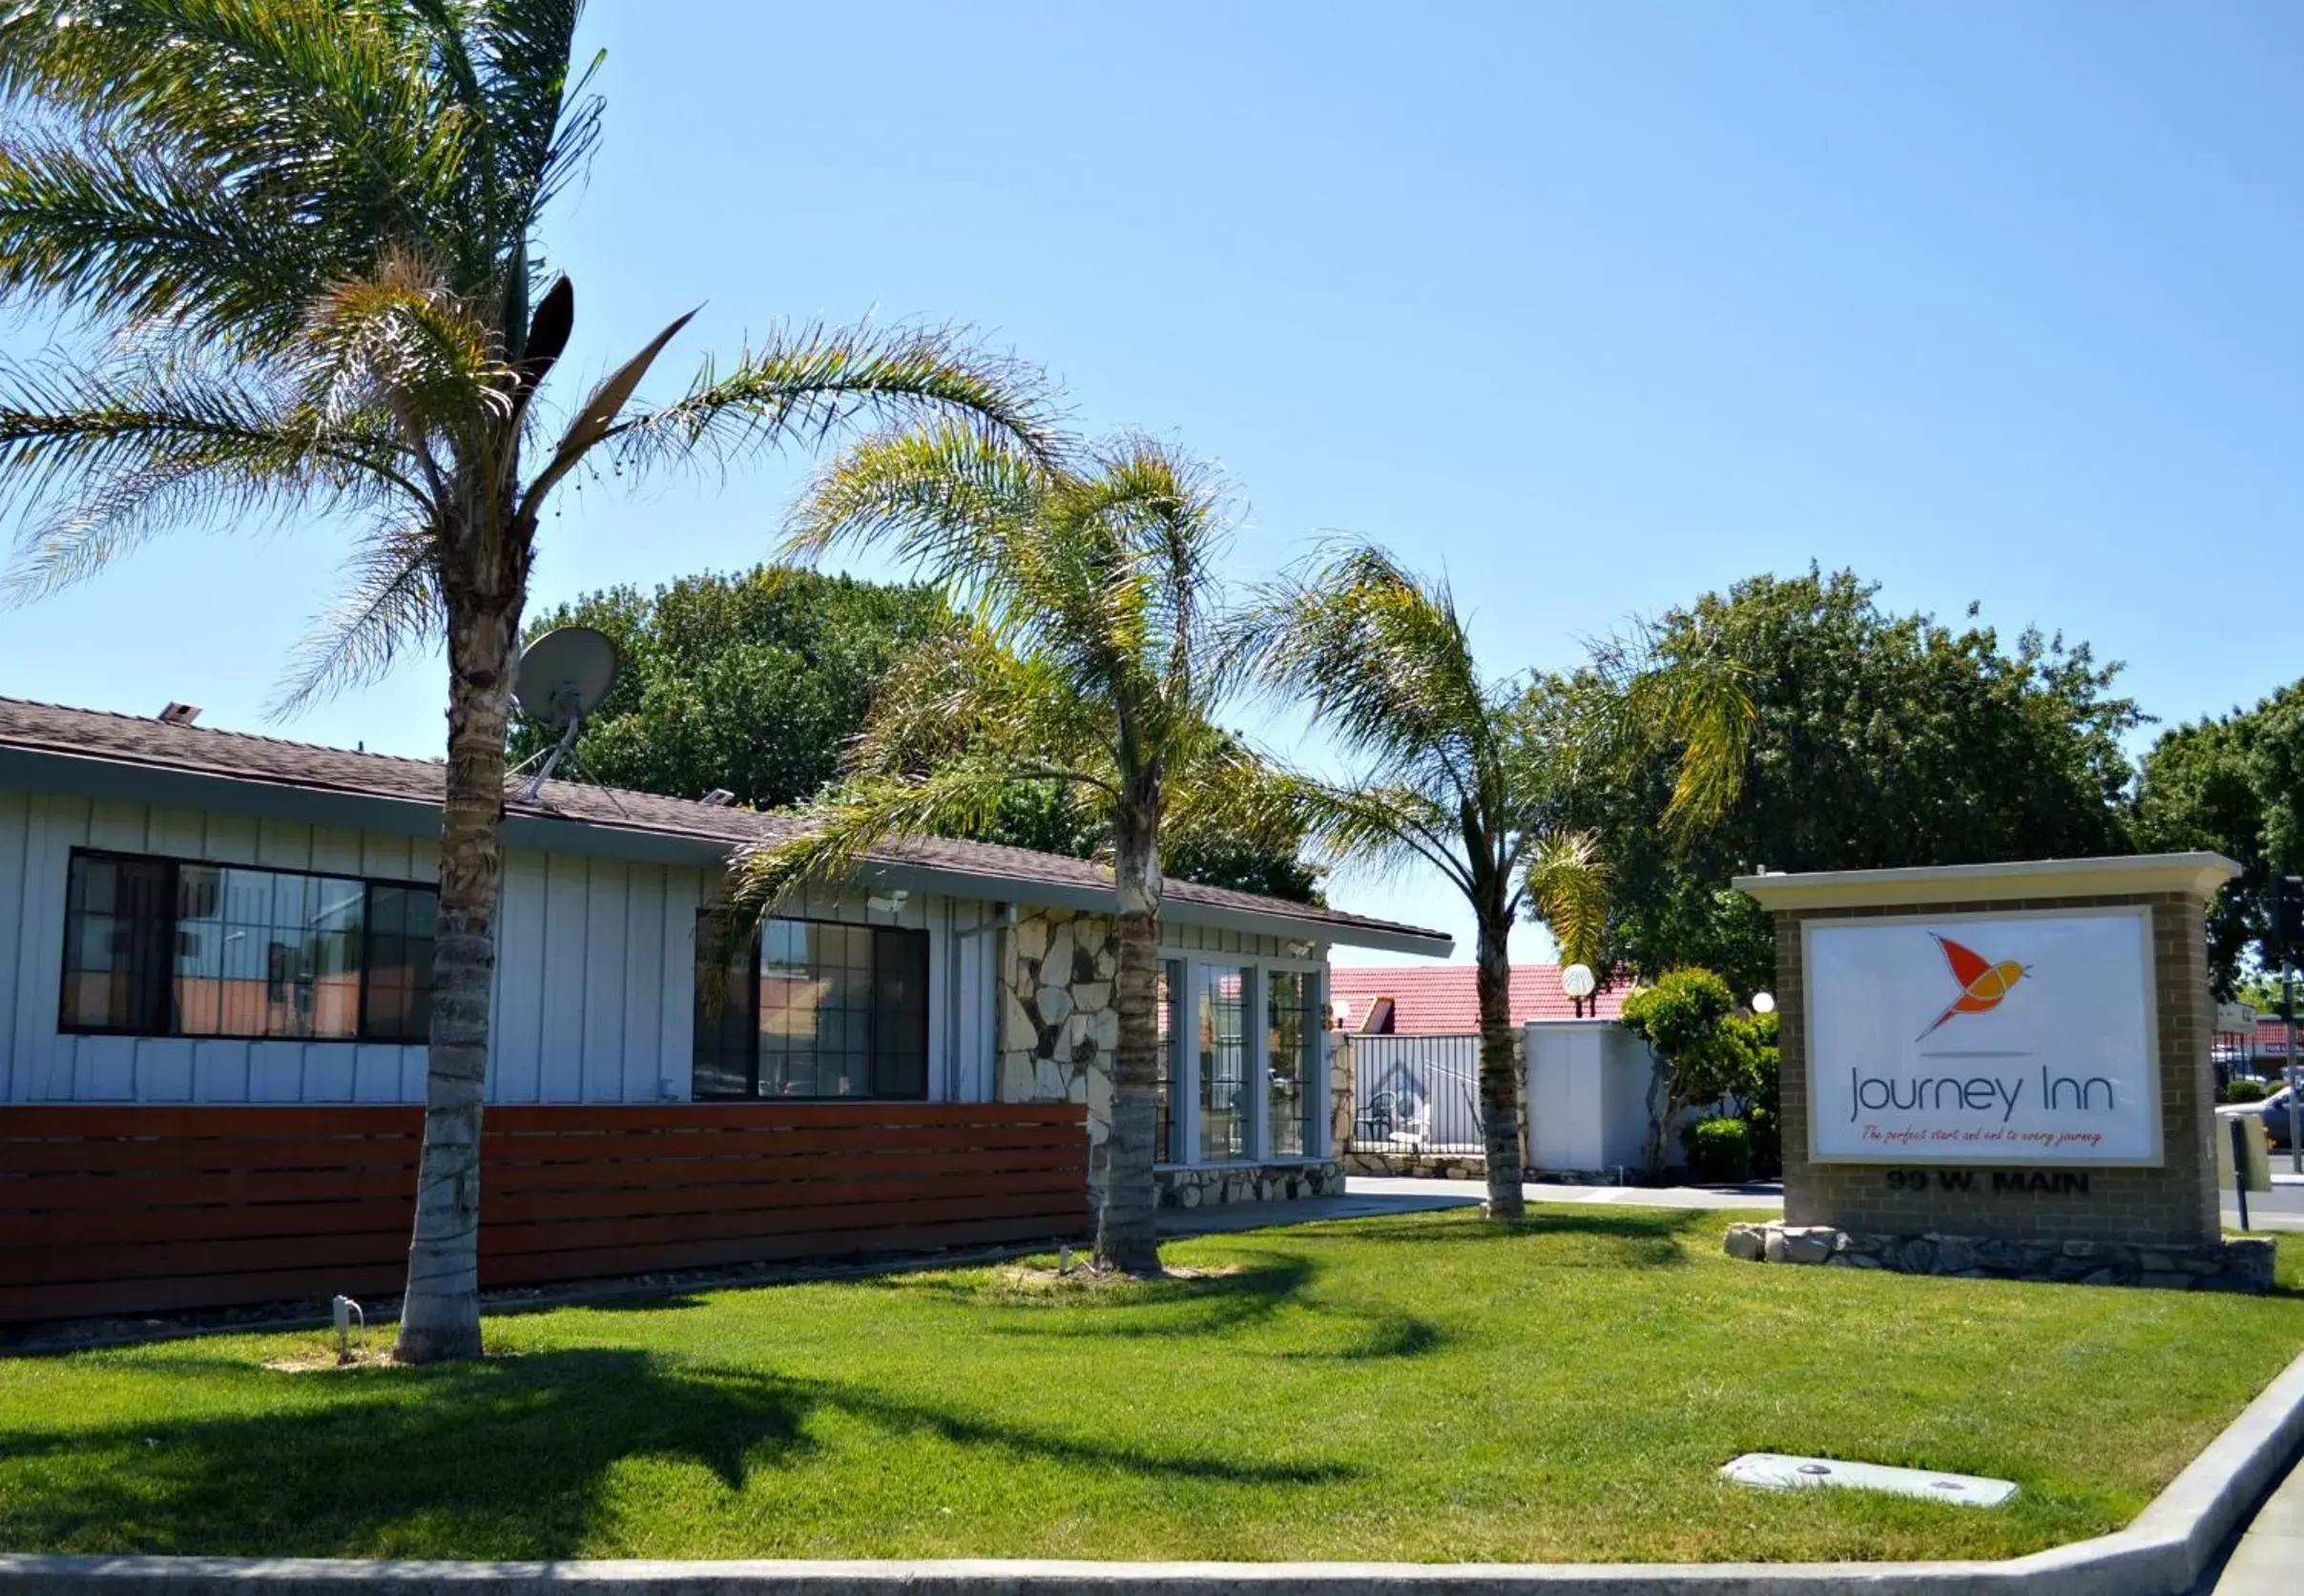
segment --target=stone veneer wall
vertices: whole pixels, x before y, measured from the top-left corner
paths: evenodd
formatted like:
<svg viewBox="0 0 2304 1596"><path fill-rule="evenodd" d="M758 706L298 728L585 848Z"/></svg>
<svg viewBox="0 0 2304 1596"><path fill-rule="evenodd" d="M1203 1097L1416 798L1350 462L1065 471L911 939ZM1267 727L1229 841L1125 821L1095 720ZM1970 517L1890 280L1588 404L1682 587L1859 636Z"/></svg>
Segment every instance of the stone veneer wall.
<svg viewBox="0 0 2304 1596"><path fill-rule="evenodd" d="M1057 908L1026 909L1001 935L998 958L997 1098L1003 1102L1069 1102L1086 1107L1090 1146L1090 1193L1101 1193L1106 1176L1111 1104L1111 1056L1117 1045L1118 1021L1112 999L1117 948L1111 917ZM1162 1170L1158 1176L1163 1206L1189 1207L1306 1196L1342 1191L1342 1172L1332 1160ZM1351 1110L1349 1067L1342 1069L1342 1113L1348 1127ZM1235 944L1209 947L1209 953L1258 951ZM1194 939L1230 935L1199 931Z"/></svg>
<svg viewBox="0 0 2304 1596"><path fill-rule="evenodd" d="M1090 1142L1090 1189L1102 1190L1110 1120L1111 1076L1110 1057L1117 1043L1118 1016L1111 1003L1116 946L1111 918L1051 908L1027 911L1000 935L997 1034L998 1097L1001 1102L1068 1102L1086 1106Z"/></svg>
<svg viewBox="0 0 2304 1596"><path fill-rule="evenodd" d="M2111 1239L2146 1246L2205 1247L2221 1237L2212 1137L2211 1030L2203 905L2184 892L2100 897L1778 911L1775 918L1781 1038L1785 1223L1791 1227L1829 1227L1857 1233L1908 1237L1933 1232L1980 1238L2080 1242ZM2089 1168L2086 1195L1995 1193L1986 1182L1971 1192L1892 1190L1888 1165L1811 1163L1808 1154L1802 922L1809 920L1942 917L2120 905L2148 905L2155 980L2164 1163L2158 1168Z"/></svg>

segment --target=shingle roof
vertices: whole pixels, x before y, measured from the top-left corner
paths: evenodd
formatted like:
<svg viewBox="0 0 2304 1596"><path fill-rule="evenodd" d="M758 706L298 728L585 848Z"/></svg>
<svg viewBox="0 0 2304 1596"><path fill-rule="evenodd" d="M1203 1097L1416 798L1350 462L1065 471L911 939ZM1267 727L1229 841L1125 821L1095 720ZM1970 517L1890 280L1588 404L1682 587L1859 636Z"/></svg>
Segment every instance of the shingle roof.
<svg viewBox="0 0 2304 1596"><path fill-rule="evenodd" d="M1329 975L1330 998L1349 1005L1343 1028L1360 1031L1377 999L1389 996L1394 1001L1393 1033L1425 1035L1464 1034L1478 1030L1477 967L1467 963L1437 965L1332 968ZM1532 1020L1574 1019L1574 1005L1560 987L1560 965L1526 964L1511 967L1510 1016L1515 1026ZM1617 1018L1627 988L1618 984L1588 1000L1588 1018Z"/></svg>
<svg viewBox="0 0 2304 1596"><path fill-rule="evenodd" d="M344 750L269 736L0 697L0 746L309 790L438 805L446 774L443 762ZM792 819L633 791L547 780L533 803L508 791L506 815L680 837L731 847L790 836ZM925 838L890 846L874 858L976 877L994 886L1110 889L1110 873L1090 861L995 844ZM1439 941L1443 933L1252 894L1172 880L1166 889L1171 902L1297 921L1315 933L1346 934L1355 929Z"/></svg>

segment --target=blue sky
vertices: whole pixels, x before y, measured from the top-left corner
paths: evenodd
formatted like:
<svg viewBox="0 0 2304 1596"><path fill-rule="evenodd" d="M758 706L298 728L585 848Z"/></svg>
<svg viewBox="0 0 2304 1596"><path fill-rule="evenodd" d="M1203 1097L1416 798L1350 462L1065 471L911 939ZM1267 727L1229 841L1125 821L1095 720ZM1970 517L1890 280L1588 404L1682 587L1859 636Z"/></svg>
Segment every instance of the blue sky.
<svg viewBox="0 0 2304 1596"><path fill-rule="evenodd" d="M659 368L671 374L784 318L960 321L1060 376L1083 424L1170 432L1232 473L1248 513L1233 555L1242 575L1266 572L1330 529L1376 535L1453 578L1494 672L1573 661L1582 638L1758 570L1850 566L1882 584L1887 604L2061 631L2128 663L2127 688L2169 720L2225 710L2304 674L2269 586L2303 516L2304 327L2295 282L2304 244L2304 10L2288 4L2026 4L847 6L600 0L588 26L611 102L604 151L548 240L578 289L577 371L603 370L682 309L705 309ZM331 589L336 546L328 528L156 544L78 591L0 617L0 693L150 714L173 696L205 704L208 723L254 729L294 639ZM763 558L804 461L704 481L586 487L548 527L536 601ZM279 728L289 736L426 755L440 746L442 672L416 660L390 681ZM1467 919L1434 881L1340 881L1336 902L1469 935Z"/></svg>

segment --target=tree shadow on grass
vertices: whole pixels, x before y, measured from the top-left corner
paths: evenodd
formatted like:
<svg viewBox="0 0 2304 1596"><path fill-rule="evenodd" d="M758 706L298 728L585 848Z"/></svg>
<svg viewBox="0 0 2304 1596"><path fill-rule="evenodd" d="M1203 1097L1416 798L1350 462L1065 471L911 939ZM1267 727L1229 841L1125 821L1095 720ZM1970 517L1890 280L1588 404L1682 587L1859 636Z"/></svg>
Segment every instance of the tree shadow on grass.
<svg viewBox="0 0 2304 1596"><path fill-rule="evenodd" d="M609 1522L611 1476L627 1460L655 1458L696 1462L733 1492L764 1471L805 1469L822 1452L807 1426L819 1410L848 1415L887 1435L900 1459L903 1437L933 1436L954 1446L1007 1453L1021 1465L1078 1466L1221 1485L1311 1484L1351 1476L1345 1464L1260 1462L1246 1441L1237 1452L1167 1451L1010 1422L994 1414L900 1399L860 1383L792 1378L754 1371L667 1362L641 1351L600 1349L525 1355L473 1364L285 1374L220 1358L174 1362L167 1375L198 1389L204 1415L177 1418L157 1407L150 1420L75 1429L0 1432L0 1546L21 1551L558 1558L595 1548L592 1534Z"/></svg>
<svg viewBox="0 0 2304 1596"><path fill-rule="evenodd" d="M1054 1339L1182 1342L1196 1338L1222 1339L1253 1352L1250 1337L1288 1315L1292 1333L1335 1331L1335 1346L1280 1348L1272 1355L1284 1358L1356 1361L1422 1356L1443 1345L1446 1333L1429 1319L1389 1307L1363 1309L1311 1295L1322 1265L1301 1253L1262 1252L1229 1272L1183 1275L1101 1286L1085 1276L1077 1288L1055 1283L1040 1289L1006 1290L980 1277L888 1281L887 1289L937 1299L971 1313L984 1335Z"/></svg>
<svg viewBox="0 0 2304 1596"><path fill-rule="evenodd" d="M1707 1215L1699 1211L1592 1213L1570 1210L1544 1212L1517 1221L1470 1220L1438 1224L1412 1218L1342 1221L1332 1233L1336 1238L1357 1242L1425 1247L1485 1246L1509 1242L1529 1252L1524 1262L1548 1268L1683 1268L1688 1262L1687 1238L1703 1229Z"/></svg>

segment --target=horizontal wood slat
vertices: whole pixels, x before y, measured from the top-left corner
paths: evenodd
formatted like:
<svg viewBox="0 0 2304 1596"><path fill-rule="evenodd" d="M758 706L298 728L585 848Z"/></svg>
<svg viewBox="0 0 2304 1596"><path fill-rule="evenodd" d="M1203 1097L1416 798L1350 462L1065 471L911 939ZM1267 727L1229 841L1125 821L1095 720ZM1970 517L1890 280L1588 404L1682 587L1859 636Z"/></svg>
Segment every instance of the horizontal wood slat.
<svg viewBox="0 0 2304 1596"><path fill-rule="evenodd" d="M482 1285L539 1284L622 1274L1079 1235L1088 1226L1086 1109L1072 1105L763 1104L493 1108L483 1122ZM0 1109L0 1320L157 1312L396 1290L404 1273L423 1114L406 1107L73 1108Z"/></svg>

